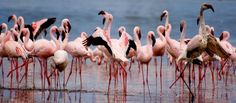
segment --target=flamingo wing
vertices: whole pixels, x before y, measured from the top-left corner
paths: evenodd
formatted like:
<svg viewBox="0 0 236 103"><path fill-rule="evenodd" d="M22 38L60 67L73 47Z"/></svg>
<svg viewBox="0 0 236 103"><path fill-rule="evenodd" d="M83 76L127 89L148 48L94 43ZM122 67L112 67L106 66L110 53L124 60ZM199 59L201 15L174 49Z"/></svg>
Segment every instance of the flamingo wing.
<svg viewBox="0 0 236 103"><path fill-rule="evenodd" d="M227 58L231 55L225 51L217 41L215 37L211 35L208 35L208 37L207 41L208 39L206 51L212 53L213 53L223 58Z"/></svg>

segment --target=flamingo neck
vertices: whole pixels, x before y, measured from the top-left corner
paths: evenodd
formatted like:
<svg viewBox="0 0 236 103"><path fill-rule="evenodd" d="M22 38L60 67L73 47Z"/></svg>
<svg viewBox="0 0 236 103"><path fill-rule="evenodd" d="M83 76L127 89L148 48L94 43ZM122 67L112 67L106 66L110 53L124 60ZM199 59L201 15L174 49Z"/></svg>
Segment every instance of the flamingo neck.
<svg viewBox="0 0 236 103"><path fill-rule="evenodd" d="M165 29L167 29L167 25L169 24L169 16L170 15L166 14L166 20L165 25Z"/></svg>
<svg viewBox="0 0 236 103"><path fill-rule="evenodd" d="M182 48L185 43L184 40L186 32L186 27L184 25L183 30L181 33L180 40L180 47Z"/></svg>
<svg viewBox="0 0 236 103"><path fill-rule="evenodd" d="M138 47L141 46L141 42L138 36L137 32L134 32L134 40L137 44Z"/></svg>
<svg viewBox="0 0 236 103"><path fill-rule="evenodd" d="M162 36L164 35L160 32L160 28L158 28L157 33L161 40L164 41L166 40L165 37L166 36ZM164 32L165 32L165 31L164 30Z"/></svg>
<svg viewBox="0 0 236 103"><path fill-rule="evenodd" d="M56 48L53 49L57 50L59 49L59 42L55 37L53 31L52 33L52 29L50 32L50 36L53 41L56 45Z"/></svg>
<svg viewBox="0 0 236 103"><path fill-rule="evenodd" d="M6 42L10 40L11 33L10 32L6 32L6 33L1 43L2 46L5 47L3 46L7 43Z"/></svg>

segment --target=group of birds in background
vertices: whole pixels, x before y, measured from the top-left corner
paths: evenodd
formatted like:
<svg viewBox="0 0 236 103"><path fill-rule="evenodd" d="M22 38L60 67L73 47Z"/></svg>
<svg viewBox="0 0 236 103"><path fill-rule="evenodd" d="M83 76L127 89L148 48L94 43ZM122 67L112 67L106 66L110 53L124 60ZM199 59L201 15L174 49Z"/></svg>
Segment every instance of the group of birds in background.
<svg viewBox="0 0 236 103"><path fill-rule="evenodd" d="M154 58L155 65L157 65L157 57L161 56L160 69L162 69L162 58L166 53L170 62L176 64L176 70L181 71L179 78L174 83L180 78L184 79L182 75L188 64L192 63L200 65L209 63L216 60L221 62L221 71L223 71L225 64L232 61L232 65L236 65L236 49L232 46L228 40L230 36L229 31L223 31L220 37L218 38L214 36L214 28L205 24L204 15L204 11L209 9L214 12L214 9L212 5L204 2L201 6L197 21L199 28L198 33L191 39L185 38L187 24L183 19L180 24L180 39L176 40L170 37L172 27L169 21L169 13L165 9L160 17L161 22L165 20L165 25L158 26L156 30L157 36L154 31L149 31L146 36L146 43L144 46L141 42L141 29L139 26L135 26L133 30L133 36L126 32L126 28L122 25L118 30L119 38L111 38L111 30L113 18L112 14L106 11L101 11L97 14L103 16L103 22L104 28L96 27L92 35L88 36L85 32L82 32L80 37L70 41L69 37L71 26L69 19L63 19L59 27L53 25L57 18L48 18L33 22L30 24L25 24L22 16L13 15L9 17L8 22L12 20L14 21L14 25L9 30L7 24L3 23L1 24L0 29L1 33L0 38L1 45L0 46L0 54L2 58L0 62L3 68L3 58L5 57L10 58L10 69L8 74L11 78L12 82L13 71L16 71L16 79L18 84L22 79L19 80L18 71L19 68L25 66L26 71L25 76L27 82L27 78L28 64L32 62L35 67L35 59L37 58L41 67L41 79L42 87L45 88L45 80L50 87L51 81L50 77L55 76L55 85L58 85L59 72L65 71L69 62L68 61L68 54L72 55L72 58L69 75L66 79L64 76L64 85L65 87L72 73L73 65L76 65L76 75L77 73L77 64L79 63L80 82L82 87L81 71L81 66L85 59L89 59L93 62L97 62L99 65L103 62L109 65L109 74L110 76L108 86L108 93L112 77L111 71L115 71L120 73L122 77L123 90L126 92L127 82L127 68L128 62L130 62L129 71L133 61L137 61L139 68L142 72L143 80L143 85L148 84L148 66L152 58ZM45 39L43 33L46 34L49 27L50 27L49 33L52 40ZM147 67L146 76L146 82L144 78L143 66L145 63ZM48 74L47 61L50 57L50 67L52 68ZM18 65L18 58L22 58L22 65ZM92 45L96 47L93 49L89 48ZM3 78L4 80L4 73L2 68ZM1 31L5 29L5 33ZM38 39L40 34L42 37ZM186 65L184 68L181 66Z"/></svg>

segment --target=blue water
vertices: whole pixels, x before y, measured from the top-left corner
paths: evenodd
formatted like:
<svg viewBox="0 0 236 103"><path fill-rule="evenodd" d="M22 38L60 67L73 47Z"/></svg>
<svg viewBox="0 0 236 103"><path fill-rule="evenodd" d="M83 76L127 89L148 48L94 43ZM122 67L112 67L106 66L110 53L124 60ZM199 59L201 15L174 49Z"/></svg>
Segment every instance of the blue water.
<svg viewBox="0 0 236 103"><path fill-rule="evenodd" d="M79 36L80 32L86 31L89 34L91 34L96 26L102 27L102 17L97 15L100 10L104 10L110 12L114 17L112 29L112 37L117 37L118 35L117 31L118 27L124 25L127 29L128 33L133 34L133 28L138 25L142 28L142 32L143 42L144 42L147 32L151 30L156 32L156 27L165 23L160 21L160 16L163 10L166 9L169 11L170 18L170 22L172 25L173 30L172 31L171 37L176 39L179 38L179 24L182 19L187 20L187 37L192 37L197 33L198 27L196 22L196 18L199 13L200 6L203 2L207 2L213 4L215 10L215 14L210 11L206 11L206 24L210 25L214 27L216 36L219 36L223 30L231 31L231 41L235 44L234 38L236 38L233 34L236 32L236 19L235 21L236 13L233 11L236 10L236 1L232 0L191 0L193 1L185 0L145 0L121 0L117 1L111 0L99 0L97 1L91 0L30 0L2 0L0 4L0 23L7 22L7 17L13 14L20 15L24 17L26 23L30 23L33 21L48 17L57 17L56 25L59 26L62 19L65 18L69 18L72 24L72 29L70 37L70 41L76 37ZM10 27L12 23L8 23Z"/></svg>

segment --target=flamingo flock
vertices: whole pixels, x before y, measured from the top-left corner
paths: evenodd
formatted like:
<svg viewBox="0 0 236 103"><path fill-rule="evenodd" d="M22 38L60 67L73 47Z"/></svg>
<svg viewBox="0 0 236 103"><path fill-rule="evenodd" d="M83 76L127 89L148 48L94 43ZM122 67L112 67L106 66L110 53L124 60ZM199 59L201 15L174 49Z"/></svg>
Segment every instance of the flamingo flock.
<svg viewBox="0 0 236 103"><path fill-rule="evenodd" d="M32 62L34 66L33 71L34 74L36 60L38 60L40 67L41 87L45 89L45 85L51 86L51 78L55 77L55 86L58 87L60 81L59 74L64 71L63 87L66 87L72 73L75 64L75 83L77 76L77 68L79 71L80 81L80 85L82 89L82 64L86 62L85 60L89 59L93 62L97 62L97 64L106 63L108 66L109 71L108 92L110 91L110 85L113 76L116 84L117 80L117 75L119 72L122 77L123 91L127 92L127 70L130 70L133 62L138 62L138 69L142 71L143 86L148 85L148 76L149 64L153 58L154 59L155 67L158 64L157 57L160 57L160 75L161 77L162 63L162 58L166 53L170 63L176 65L175 72L179 71L179 76L170 87L171 87L181 78L189 89L191 91L184 79L184 72L187 67L191 68L191 62L193 65L199 65L199 70L201 70L203 65L207 65L215 61L219 61L221 65L220 67L219 76L225 72L225 63L232 64L231 66L236 66L236 48L229 42L230 32L224 30L219 38L214 35L214 27L207 26L204 17L204 12L210 9L215 13L213 6L207 3L202 3L199 14L197 17L198 33L192 38L185 38L186 34L187 24L183 19L180 23L180 39L178 40L171 38L171 33L172 27L170 22L169 24L169 12L166 10L163 11L160 17L161 22L165 19L165 25L161 25L157 26L156 30L150 31L146 34L146 44L142 44L141 38L143 34L139 26L135 26L133 30L133 36L128 33L123 25L118 30L117 34L120 38L111 38L111 30L113 18L112 14L106 11L101 11L97 14L103 17L103 23L104 27L96 27L93 33L89 36L86 32L82 32L81 35L73 40L69 41L70 31L72 29L70 20L67 18L63 19L60 26L53 25L56 21L55 17L38 20L34 21L30 24L25 24L24 19L22 16L17 17L16 15L9 16L8 22L13 21L14 23L12 27L9 27L6 23L2 23L0 27L0 43L1 41L0 50L3 84L4 86L4 82L3 59L7 57L10 62L9 71L7 77L10 77L10 88L12 88L12 83L13 73L16 72L16 82L18 86L24 76L27 85L28 71L28 65ZM25 67L25 74L20 80L19 76L19 70L23 67ZM204 78L205 71L203 75L199 71L199 82ZM44 37L47 33L48 29L51 40L45 39ZM146 65L146 81L145 79L143 65ZM69 69L69 75L65 78L65 70ZM69 65L69 54L72 58L71 65ZM115 71L115 76L112 75L111 71ZM35 87L34 78L33 80L33 87ZM19 58L23 61L18 63ZM93 49L89 46L96 46ZM79 63L79 69L77 66ZM156 77L157 75L157 69L156 71Z"/></svg>

